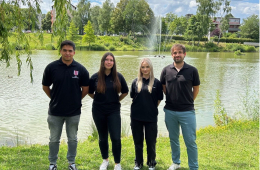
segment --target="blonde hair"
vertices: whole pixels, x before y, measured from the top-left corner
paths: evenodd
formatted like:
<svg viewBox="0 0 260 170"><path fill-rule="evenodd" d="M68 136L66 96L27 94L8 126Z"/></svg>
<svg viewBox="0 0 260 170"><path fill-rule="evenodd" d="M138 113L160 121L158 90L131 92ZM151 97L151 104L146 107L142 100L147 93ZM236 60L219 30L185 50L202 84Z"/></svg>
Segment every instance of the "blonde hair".
<svg viewBox="0 0 260 170"><path fill-rule="evenodd" d="M148 90L151 94L152 93L153 83L154 85L154 80L153 67L151 60L148 58L145 58L141 59L139 66L139 69L137 79L137 83L136 81L137 87L137 92L139 93L141 91L143 82L142 83L143 75L141 71L141 67L143 62L145 62L149 65L150 69L150 73L149 80L150 80L148 86Z"/></svg>

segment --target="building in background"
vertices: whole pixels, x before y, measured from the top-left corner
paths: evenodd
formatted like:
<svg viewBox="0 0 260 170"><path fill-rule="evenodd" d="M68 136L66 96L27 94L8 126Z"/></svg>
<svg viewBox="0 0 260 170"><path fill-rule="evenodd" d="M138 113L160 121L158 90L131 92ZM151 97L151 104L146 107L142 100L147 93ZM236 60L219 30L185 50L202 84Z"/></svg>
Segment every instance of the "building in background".
<svg viewBox="0 0 260 170"><path fill-rule="evenodd" d="M239 31L239 26L241 25L240 22L240 18L229 18L229 29L226 31L229 33L234 33ZM214 36L217 35L213 33L220 32L220 28L221 22L220 24L221 18L222 17L216 17L214 21L213 19L213 24L215 24L215 30L211 32L212 33L209 35Z"/></svg>

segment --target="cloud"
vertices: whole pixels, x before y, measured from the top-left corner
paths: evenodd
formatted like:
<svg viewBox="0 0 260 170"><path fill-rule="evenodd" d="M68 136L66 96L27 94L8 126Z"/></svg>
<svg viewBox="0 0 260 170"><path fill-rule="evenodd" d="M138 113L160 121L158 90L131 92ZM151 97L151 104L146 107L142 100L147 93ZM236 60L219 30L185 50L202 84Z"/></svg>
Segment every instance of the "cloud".
<svg viewBox="0 0 260 170"><path fill-rule="evenodd" d="M147 0L145 1L149 4L155 15L156 16L164 16L168 13L171 12L176 14L179 16L184 16L187 14L196 14L197 6L196 0L181 0L183 1L177 0ZM259 2L256 0L232 0L231 3L232 10L231 12L234 16L235 17L241 18L241 20L250 16L251 15L255 14L259 15ZM51 10L51 5L53 4L52 0L43 0L41 4L41 8L43 13L46 13ZM102 3L106 1L104 0L90 0L91 6L91 7L96 6L102 6ZM120 3L120 0L111 0L115 7L119 1ZM72 4L76 6L78 2L78 0L72 0Z"/></svg>
<svg viewBox="0 0 260 170"><path fill-rule="evenodd" d="M190 1L189 6L189 8L197 7L197 5L196 1L192 1L194 0Z"/></svg>
<svg viewBox="0 0 260 170"><path fill-rule="evenodd" d="M52 1L45 0L47 1L42 1L40 4L42 13L46 14L48 12L52 10L51 6L54 4L50 2Z"/></svg>
<svg viewBox="0 0 260 170"><path fill-rule="evenodd" d="M92 2L94 3L91 3L91 7L97 6L101 6L102 4L96 2Z"/></svg>
<svg viewBox="0 0 260 170"><path fill-rule="evenodd" d="M182 11L182 7L178 7L175 11L177 13L181 13Z"/></svg>
<svg viewBox="0 0 260 170"><path fill-rule="evenodd" d="M241 22L243 18L246 18L254 14L259 15L259 4L247 2L236 2L235 4L231 4L232 9L231 13L236 17L241 18Z"/></svg>

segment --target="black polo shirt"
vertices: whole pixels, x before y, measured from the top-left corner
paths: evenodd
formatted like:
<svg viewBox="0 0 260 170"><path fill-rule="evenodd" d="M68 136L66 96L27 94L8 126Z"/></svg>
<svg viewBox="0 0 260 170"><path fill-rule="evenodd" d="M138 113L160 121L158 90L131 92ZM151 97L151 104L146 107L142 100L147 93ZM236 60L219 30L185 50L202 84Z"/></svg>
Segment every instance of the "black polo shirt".
<svg viewBox="0 0 260 170"><path fill-rule="evenodd" d="M92 94L95 92L92 110L94 114L95 112L102 113L107 113L107 114L115 112L120 112L120 109L121 105L119 101L119 95L116 90L113 86L113 80L112 73L111 73L107 76L106 74L105 77L106 89L104 94L100 93L97 92L98 73L96 73L91 76L90 80L89 93ZM121 84L121 93L128 93L128 87L126 82L122 74L118 73L118 77Z"/></svg>
<svg viewBox="0 0 260 170"><path fill-rule="evenodd" d="M85 67L80 64L74 60L69 66L68 66L62 62L61 58L49 64L48 64L44 71L42 82L42 85L47 86L52 86L51 91L51 99L49 105L49 109L48 114L56 116L65 116L69 117L81 114L81 105L82 107L81 101L82 95L81 86L89 86L89 74Z"/></svg>
<svg viewBox="0 0 260 170"><path fill-rule="evenodd" d="M155 78L151 94L148 90L148 86L150 79L147 79L143 78L142 81L143 83L141 91L138 94L137 88L138 90L137 83L137 77L132 83L130 95L131 98L133 98L133 102L131 106L131 118L134 119L141 121L152 122L157 122L158 108L157 109L158 101L158 100L162 100L163 96L162 85L159 80Z"/></svg>
<svg viewBox="0 0 260 170"><path fill-rule="evenodd" d="M193 86L197 86L200 85L198 70L194 67L188 64L184 63L183 68L178 72L176 68L175 68L173 64L171 64L165 67L162 71L161 75L160 80L163 85L166 85L166 102L165 109L171 110L174 111L187 111L194 110L193 90Z"/></svg>

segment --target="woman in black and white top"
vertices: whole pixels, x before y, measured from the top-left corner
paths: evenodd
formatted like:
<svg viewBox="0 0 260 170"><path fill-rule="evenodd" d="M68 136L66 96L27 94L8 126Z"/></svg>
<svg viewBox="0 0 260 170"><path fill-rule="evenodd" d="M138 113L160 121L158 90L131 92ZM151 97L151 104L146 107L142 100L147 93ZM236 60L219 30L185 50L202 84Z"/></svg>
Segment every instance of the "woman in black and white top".
<svg viewBox="0 0 260 170"><path fill-rule="evenodd" d="M121 158L121 124L120 109L121 105L120 102L128 93L128 87L126 82L122 74L118 73L116 67L116 63L115 58L113 54L107 51L102 58L99 71L91 76L89 88L89 96L94 99L92 107L92 112L93 118L97 128L99 136L99 145L103 161L100 167L100 170L106 170L109 164L108 157L109 146L108 141L108 135L109 133L112 143L112 150L114 158L115 164L115 170L121 170L120 160Z"/></svg>
<svg viewBox="0 0 260 170"><path fill-rule="evenodd" d="M155 159L156 157L156 150L157 126L158 106L163 97L162 85L158 79L154 78L153 67L150 59L144 57L140 62L138 76L133 82L131 88L130 96L133 100L131 107L131 126L133 138L135 146L135 154L136 156L135 161L135 165L134 170L142 169L143 163L143 141L145 136L147 148L147 165L149 166L149 170L154 170L156 163Z"/></svg>

